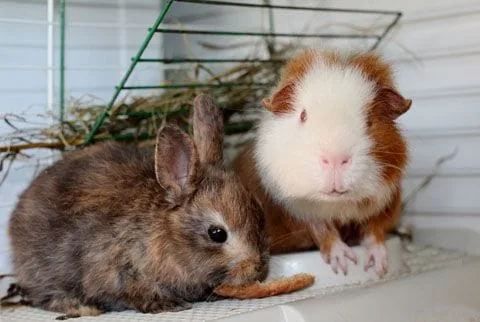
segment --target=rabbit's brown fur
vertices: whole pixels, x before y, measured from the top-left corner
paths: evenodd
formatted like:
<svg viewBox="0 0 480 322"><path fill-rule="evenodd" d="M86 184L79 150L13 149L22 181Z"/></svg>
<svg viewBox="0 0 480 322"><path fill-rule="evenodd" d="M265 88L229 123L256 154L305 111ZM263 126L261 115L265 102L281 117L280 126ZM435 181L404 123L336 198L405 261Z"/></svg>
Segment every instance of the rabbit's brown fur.
<svg viewBox="0 0 480 322"><path fill-rule="evenodd" d="M99 314L104 311L134 308L142 312L188 309L193 301L208 299L213 288L223 282L236 284L261 280L266 276L268 255L263 218L260 208L241 185L235 175L222 169L216 164L199 163L200 157L206 150L198 151L185 133L175 126L167 126L159 133L156 153L150 149L116 143L105 143L68 155L42 172L22 195L11 218L9 230L12 244L14 263L19 285L33 305L74 316ZM210 241L207 231L211 225L223 227L228 233L228 241L222 244ZM195 137L196 142L205 138Z"/></svg>

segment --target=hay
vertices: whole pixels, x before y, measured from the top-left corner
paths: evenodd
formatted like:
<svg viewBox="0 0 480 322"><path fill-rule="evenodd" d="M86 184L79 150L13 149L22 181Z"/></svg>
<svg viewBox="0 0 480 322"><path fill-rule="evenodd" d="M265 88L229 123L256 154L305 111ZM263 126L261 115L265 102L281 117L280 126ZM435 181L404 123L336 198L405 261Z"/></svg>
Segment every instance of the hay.
<svg viewBox="0 0 480 322"><path fill-rule="evenodd" d="M159 94L144 96L127 96L113 106L104 122L95 134L94 141L111 139L122 140L140 140L152 137L162 124L167 121L173 121L186 128L189 126L189 110L195 96L201 92L210 93L225 111L226 135L247 131L253 126L251 122L230 123L229 119L234 114L242 114L245 110L257 107L259 101L266 96L275 82L279 67L278 63L246 63L237 65L217 75L211 74L209 78L204 81L193 79L188 83L197 83L206 84L206 87L194 88L167 89ZM0 139L0 152L13 153L28 149L43 148L62 150L82 145L85 138L104 109L106 105L85 105L84 100L79 99L71 102L67 111L68 119L61 124L55 124L49 127L21 129L13 125L13 121L25 121L23 117L16 115L6 115L2 118L14 131ZM199 70L209 70L204 66L196 64L194 68L196 76ZM225 84L241 84L232 86L208 87ZM262 86L258 84L267 84Z"/></svg>

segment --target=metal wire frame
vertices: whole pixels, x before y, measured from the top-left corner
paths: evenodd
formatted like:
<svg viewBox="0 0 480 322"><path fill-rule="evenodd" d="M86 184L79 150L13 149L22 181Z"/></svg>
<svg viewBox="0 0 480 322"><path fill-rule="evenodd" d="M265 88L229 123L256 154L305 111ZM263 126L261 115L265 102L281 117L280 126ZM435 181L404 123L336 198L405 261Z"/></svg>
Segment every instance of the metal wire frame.
<svg viewBox="0 0 480 322"><path fill-rule="evenodd" d="M120 83L116 88L114 94L108 104L103 111L86 137L84 143L88 144L92 142L96 133L99 128L103 123L108 113L113 106L120 93L124 88L127 81L147 47L154 35L156 30L164 19L172 4L175 0L167 0L166 4L154 23L152 27L149 31L145 39L141 45L139 50L133 59L131 63L129 68L120 82Z"/></svg>
<svg viewBox="0 0 480 322"><path fill-rule="evenodd" d="M190 59L142 58L143 54L155 34L160 33L197 34L219 36L250 36L271 37L324 38L376 39L370 50L376 49L385 37L398 22L402 15L400 11L371 10L332 8L304 7L294 6L271 5L267 3L261 4L242 2L219 1L203 0L166 0L165 4L151 28L148 29L147 35L140 47L137 53L133 58L129 67L119 84L115 89L113 96L98 118L87 136L85 137L84 144L90 144L96 139L95 135L110 111L122 90L127 90L189 88L216 87L251 86L271 86L271 84L265 84L261 83L255 84L224 83L218 84L207 84L203 83L191 84L152 85L134 86L126 86L127 81L138 63L150 63L154 62L167 64L172 63L216 63L249 62L281 62L281 60L247 59ZM207 5L245 7L254 8L264 8L269 9L269 14L270 32L241 32L206 30L178 29L158 28L169 11L174 1L185 3L190 3ZM393 20L380 35L374 34L361 35L355 34L316 34L294 33L275 33L273 27L273 16L271 13L273 9L283 10L314 11L369 14L394 16ZM61 114L63 119L63 101L61 101Z"/></svg>
<svg viewBox="0 0 480 322"><path fill-rule="evenodd" d="M60 123L61 128L63 128L63 123L65 111L65 0L60 0L60 100L59 104L60 106L60 111L59 115Z"/></svg>
<svg viewBox="0 0 480 322"><path fill-rule="evenodd" d="M347 34L319 34L297 33L275 33L253 32L245 32L223 31L200 30L186 29L174 29L158 28L155 32L164 33L191 34L209 35L220 36L251 36L274 37L281 37L304 38L361 38L365 39L367 38L380 39L380 35Z"/></svg>

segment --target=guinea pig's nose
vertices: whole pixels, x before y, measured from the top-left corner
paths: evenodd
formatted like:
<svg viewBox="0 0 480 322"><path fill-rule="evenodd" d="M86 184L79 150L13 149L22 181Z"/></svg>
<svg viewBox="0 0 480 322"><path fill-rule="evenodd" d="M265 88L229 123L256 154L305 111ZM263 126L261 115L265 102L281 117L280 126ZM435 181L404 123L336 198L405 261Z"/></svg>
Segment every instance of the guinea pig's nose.
<svg viewBox="0 0 480 322"><path fill-rule="evenodd" d="M320 156L321 163L324 168L332 170L335 169L342 170L346 169L351 165L352 161L352 160L351 156L343 154L324 154Z"/></svg>

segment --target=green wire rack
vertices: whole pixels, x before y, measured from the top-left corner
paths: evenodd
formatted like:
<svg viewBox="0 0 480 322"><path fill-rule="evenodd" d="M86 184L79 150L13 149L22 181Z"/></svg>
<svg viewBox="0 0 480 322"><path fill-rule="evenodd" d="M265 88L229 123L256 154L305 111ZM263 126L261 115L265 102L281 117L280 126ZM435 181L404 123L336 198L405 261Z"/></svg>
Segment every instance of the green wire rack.
<svg viewBox="0 0 480 322"><path fill-rule="evenodd" d="M242 2L199 0L166 0L163 8L148 32L137 53L132 59L129 67L120 82L115 88L113 95L84 140L84 144L91 144L95 139L95 135L105 120L120 94L124 90L163 89L192 88L247 86L271 86L271 84L246 84L232 83L210 84L203 83L189 84L127 86L127 81L139 63L212 63L230 63L271 62L276 60L270 59L189 59L144 58L143 55L155 34L159 33L170 34L189 34L223 36L233 36L285 37L298 38L315 38L372 39L376 40L371 50L376 49L382 40L397 23L403 14L397 11L371 10L328 8L273 5L267 3L261 4ZM269 23L271 32L243 32L208 30L159 28L174 2L190 3L207 5L241 7L270 9ZM280 9L302 11L308 11L371 14L392 16L392 21L381 34L334 34L320 33L316 34L300 33L275 33L273 27L273 16L270 11L274 9ZM64 107L63 89L61 89L60 120L64 118L63 105ZM64 0L61 0L61 24L64 24ZM61 77L61 87L63 88L64 75L62 70ZM61 43L64 44L64 31L61 35L62 39ZM61 63L64 67L64 55L62 54Z"/></svg>

